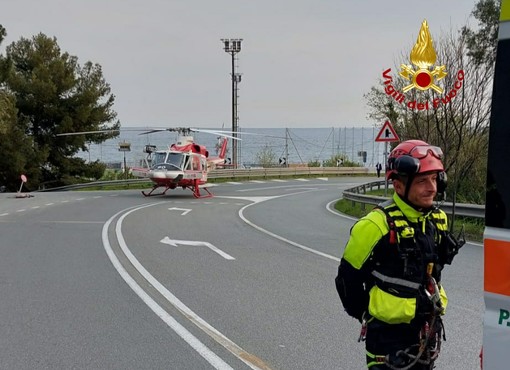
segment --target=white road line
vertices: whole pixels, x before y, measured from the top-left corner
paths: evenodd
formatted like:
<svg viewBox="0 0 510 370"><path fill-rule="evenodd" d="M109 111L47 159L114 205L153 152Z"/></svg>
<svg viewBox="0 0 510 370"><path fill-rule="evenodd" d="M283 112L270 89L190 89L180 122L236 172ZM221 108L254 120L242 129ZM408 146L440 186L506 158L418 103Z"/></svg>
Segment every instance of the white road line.
<svg viewBox="0 0 510 370"><path fill-rule="evenodd" d="M288 188L289 190L293 190L297 188L302 189L304 189L302 187L306 185L298 185L294 184L292 185L279 185L263 187L252 188L248 188L237 190L238 193L247 192L265 190L281 189L285 189Z"/></svg>
<svg viewBox="0 0 510 370"><path fill-rule="evenodd" d="M326 205L326 209L330 212L337 216L338 216L349 219L355 221L356 221L359 219L342 213L338 211L332 207L333 204L337 202L340 198L330 202Z"/></svg>
<svg viewBox="0 0 510 370"><path fill-rule="evenodd" d="M273 179L270 181L277 182L283 183L282 182L284 183L288 181L287 180L277 179Z"/></svg>
<svg viewBox="0 0 510 370"><path fill-rule="evenodd" d="M103 222L101 221L61 221L55 220L57 221L39 221L42 223L50 223L67 224L103 224Z"/></svg>
<svg viewBox="0 0 510 370"><path fill-rule="evenodd" d="M112 220L124 211L120 211L109 219L103 226L102 235L103 245L109 258L116 269L123 279L138 296L142 299L145 304L173 330L196 351L216 369L221 370L234 370L232 368L201 342L180 324L159 305L144 291L128 273L117 258L111 247L108 237L108 230ZM119 228L119 223L117 222L117 228Z"/></svg>
<svg viewBox="0 0 510 370"><path fill-rule="evenodd" d="M305 182L311 181L309 179L299 178L298 178L294 180L298 181Z"/></svg>
<svg viewBox="0 0 510 370"><path fill-rule="evenodd" d="M48 204L44 204L47 206L53 205L55 203L46 203Z"/></svg>
<svg viewBox="0 0 510 370"><path fill-rule="evenodd" d="M246 218L243 214L244 210L249 207L260 202L254 202L243 207L238 211L239 216L244 222L258 230L268 235L285 242L289 244L304 250L312 253L335 261L340 262L340 259L336 257L319 251L314 249L295 242L285 238L281 236L271 232L253 223ZM281 196L295 195L301 193L308 192L306 191L301 192L283 195ZM265 199L260 201L265 201L273 198Z"/></svg>
<svg viewBox="0 0 510 370"><path fill-rule="evenodd" d="M23 212L27 210L24 209L20 209L15 212Z"/></svg>
<svg viewBox="0 0 510 370"><path fill-rule="evenodd" d="M124 218L131 213L140 209L161 204L166 202L160 202L130 209L120 217L116 224L116 235L121 249L133 266L165 299L177 309L189 320L252 369L255 370L271 370L262 360L244 350L221 333L196 314L168 290L146 270L131 252L127 246L122 234L122 223ZM138 284L134 281L122 267L114 264L119 272L130 286L159 317L187 342L211 364L217 363L217 369L231 369L231 367L204 345L183 327L171 316L165 311L150 297L144 292ZM108 242L107 233L108 227L103 227L103 243L106 249L111 247ZM134 289L118 268L123 270L134 286L141 290L140 294ZM107 223L109 225L114 218L126 210L124 210L113 216ZM117 258L114 254L110 259L114 258L118 262ZM158 313L161 309L163 312Z"/></svg>
<svg viewBox="0 0 510 370"><path fill-rule="evenodd" d="M2 213L4 214L0 214L0 216L6 216L10 214L8 213Z"/></svg>
<svg viewBox="0 0 510 370"><path fill-rule="evenodd" d="M35 206L31 207L31 209L37 209L41 207L39 206Z"/></svg>
<svg viewBox="0 0 510 370"><path fill-rule="evenodd" d="M225 182L228 184L236 185L240 185L243 183L239 182Z"/></svg>

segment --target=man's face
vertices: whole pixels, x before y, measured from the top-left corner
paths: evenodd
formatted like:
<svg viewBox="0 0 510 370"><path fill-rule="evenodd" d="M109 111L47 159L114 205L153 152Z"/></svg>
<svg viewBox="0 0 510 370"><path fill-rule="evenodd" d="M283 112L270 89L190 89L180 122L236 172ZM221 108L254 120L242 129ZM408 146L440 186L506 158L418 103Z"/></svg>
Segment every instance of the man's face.
<svg viewBox="0 0 510 370"><path fill-rule="evenodd" d="M437 171L432 173L418 174L414 176L414 178L411 184L408 196L407 201L418 208L429 208L433 205L435 196L437 192ZM395 191L402 197L405 195L405 184L401 181L396 180Z"/></svg>

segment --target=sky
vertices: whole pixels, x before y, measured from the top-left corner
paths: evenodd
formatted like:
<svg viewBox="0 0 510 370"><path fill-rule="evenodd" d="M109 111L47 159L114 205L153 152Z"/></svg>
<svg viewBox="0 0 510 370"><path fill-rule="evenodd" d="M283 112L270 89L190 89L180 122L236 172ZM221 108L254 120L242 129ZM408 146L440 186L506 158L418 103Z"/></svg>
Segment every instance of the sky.
<svg viewBox="0 0 510 370"><path fill-rule="evenodd" d="M232 129L232 109L231 56L224 51L221 38L243 38L241 52L237 54L236 71L243 76L239 86L239 126L243 128L288 127L364 127L382 124L368 119L368 108L363 97L378 81L385 69L394 67L395 61L404 50L410 50L415 43L422 21L426 18L433 40L444 32L456 31L467 24L474 28L478 23L470 16L477 0L431 0L424 2L392 0L144 0L2 0L0 22L8 33L0 49L5 54L5 47L23 37L30 38L39 33L56 38L61 50L77 57L81 65L88 61L101 64L104 76L116 98L114 108L123 127L191 127Z"/></svg>

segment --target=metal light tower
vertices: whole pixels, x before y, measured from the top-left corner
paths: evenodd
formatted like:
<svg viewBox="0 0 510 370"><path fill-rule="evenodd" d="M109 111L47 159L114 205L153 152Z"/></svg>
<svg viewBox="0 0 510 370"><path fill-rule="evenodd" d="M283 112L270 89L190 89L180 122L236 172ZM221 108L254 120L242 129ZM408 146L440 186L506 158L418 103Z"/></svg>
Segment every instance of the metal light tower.
<svg viewBox="0 0 510 370"><path fill-rule="evenodd" d="M232 136L237 138L238 126L237 97L238 85L241 81L241 74L235 72L235 59L236 54L241 51L241 45L242 39L221 39L224 45L224 51L230 54L232 59L231 58L232 68L231 74L232 84ZM232 142L232 162L233 168L237 168L238 164L238 151L237 140L233 139Z"/></svg>
<svg viewBox="0 0 510 370"><path fill-rule="evenodd" d="M124 141L119 143L119 151L123 152L124 158L124 173L126 181L128 177L128 171L126 161L126 152L129 152L130 150L131 143Z"/></svg>

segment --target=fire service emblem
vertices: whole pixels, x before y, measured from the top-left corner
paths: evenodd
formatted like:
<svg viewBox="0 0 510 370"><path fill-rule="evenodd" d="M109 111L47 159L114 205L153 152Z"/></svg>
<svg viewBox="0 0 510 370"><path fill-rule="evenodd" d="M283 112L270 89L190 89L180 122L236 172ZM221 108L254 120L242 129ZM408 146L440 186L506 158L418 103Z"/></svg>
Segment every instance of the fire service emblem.
<svg viewBox="0 0 510 370"><path fill-rule="evenodd" d="M436 83L442 80L447 74L446 65L437 65L434 67L437 58L429 28L426 20L423 20L416 43L412 49L410 56L411 65L405 64L401 64L399 75L406 80L408 84L402 88L401 93L392 85L393 79L390 74L391 69L387 69L383 73L386 94L394 98L394 100L401 104L405 104L409 109L426 110L439 107L442 104L447 104L457 95L457 91L462 87L464 76L464 70L458 71L453 89L442 97L436 97L429 103L429 101L419 102L415 100L406 102L406 98L404 94L413 89L424 91L432 89L438 94L443 94L444 89Z"/></svg>

